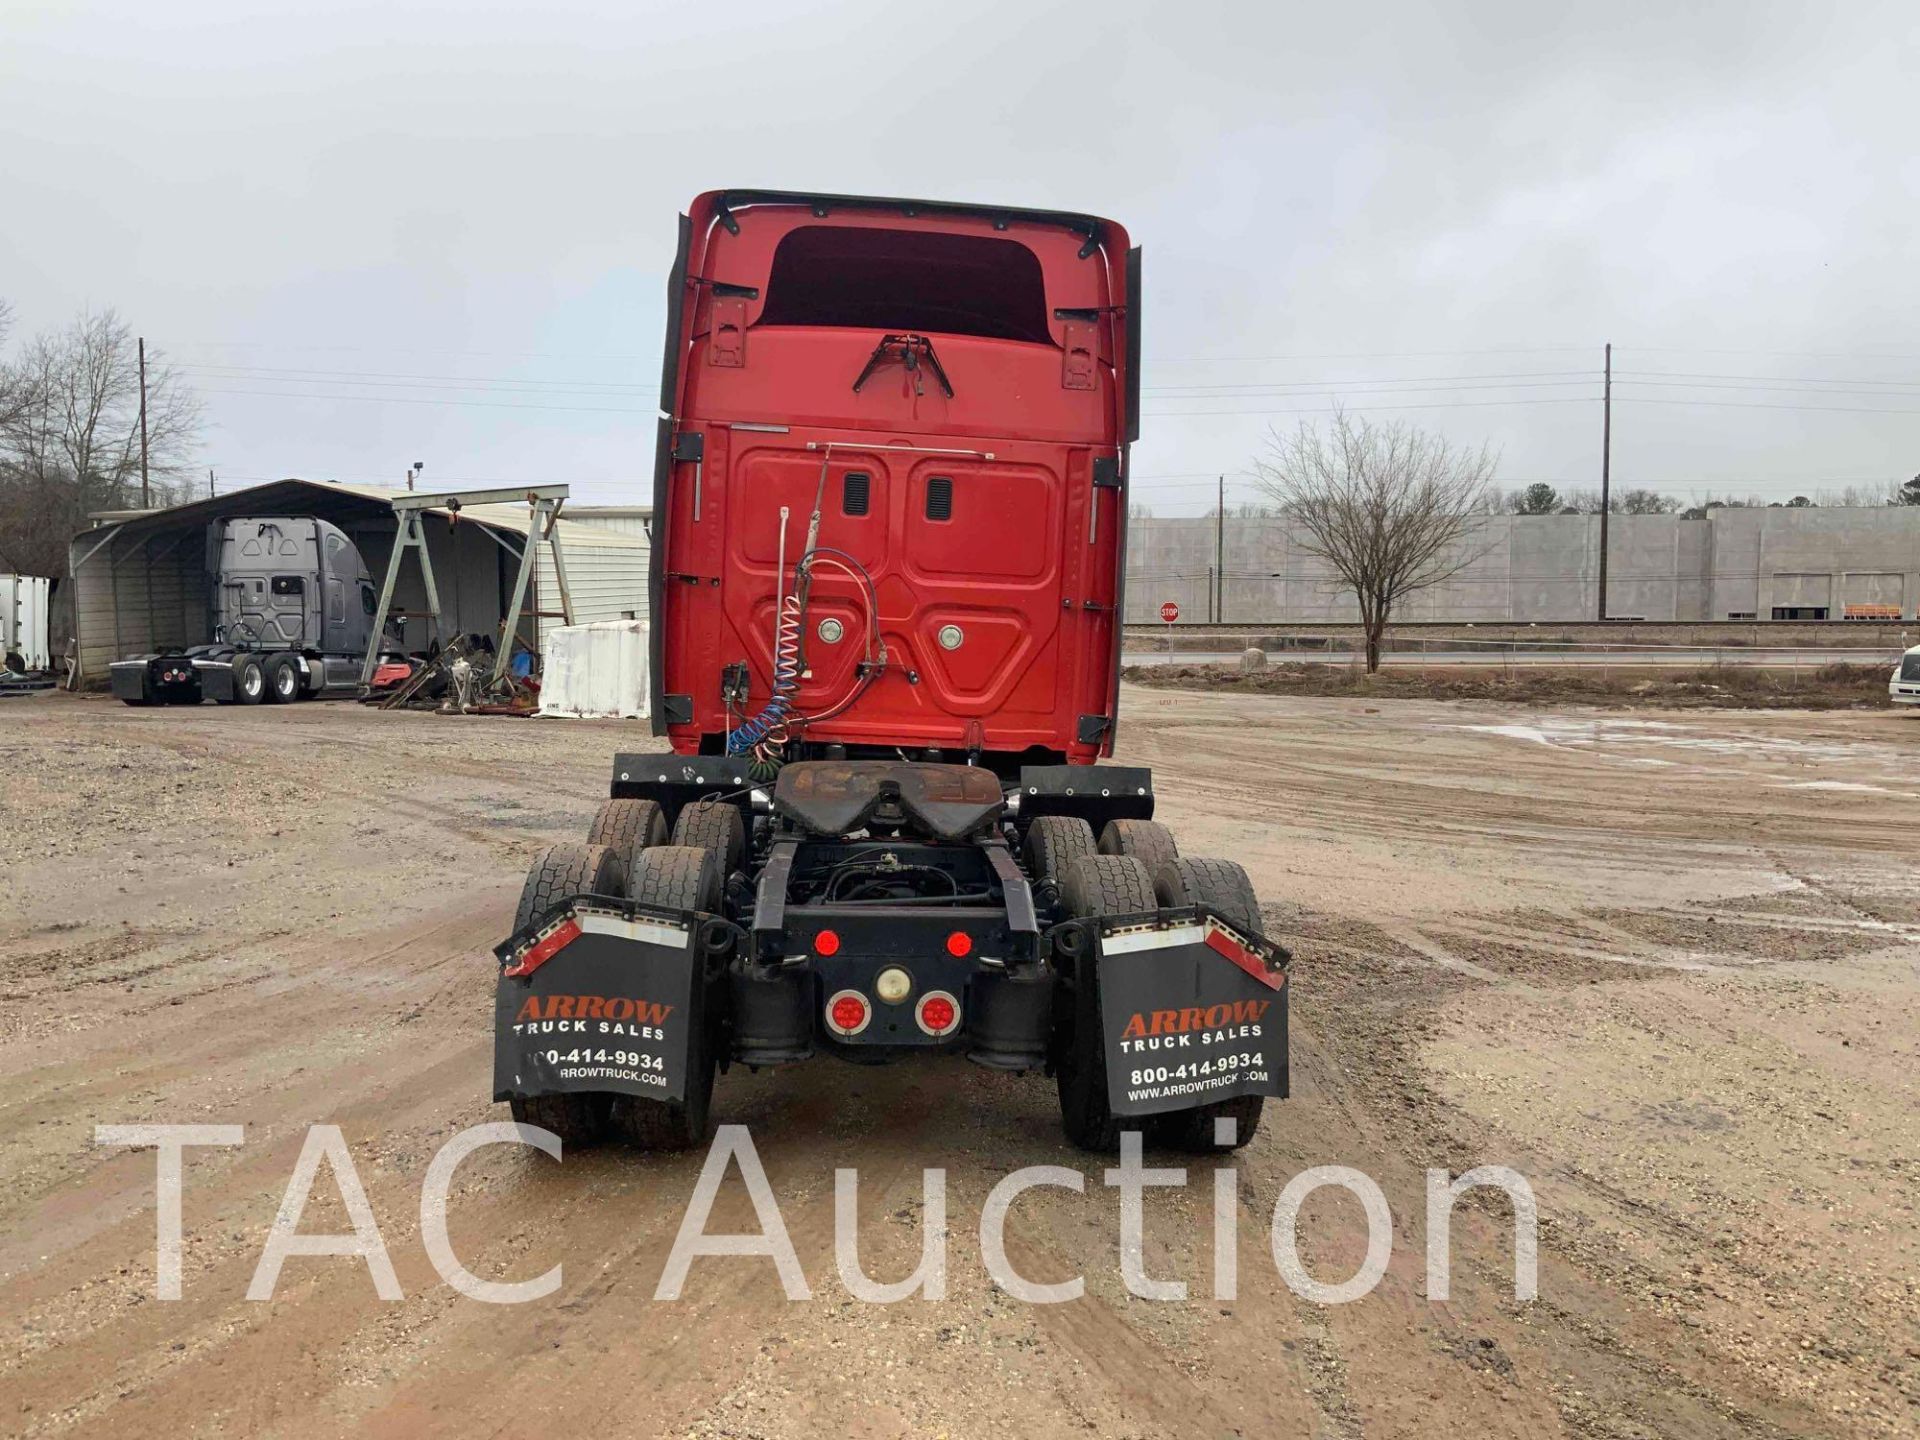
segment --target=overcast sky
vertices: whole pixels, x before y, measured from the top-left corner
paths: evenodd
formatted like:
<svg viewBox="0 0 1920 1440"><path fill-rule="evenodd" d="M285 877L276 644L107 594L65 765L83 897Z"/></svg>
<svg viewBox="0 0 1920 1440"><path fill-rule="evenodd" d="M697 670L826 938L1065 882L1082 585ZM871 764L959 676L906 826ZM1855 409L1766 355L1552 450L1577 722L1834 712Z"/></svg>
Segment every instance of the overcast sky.
<svg viewBox="0 0 1920 1440"><path fill-rule="evenodd" d="M1135 490L1161 514L1199 512L1218 472L1243 476L1268 427L1344 401L1501 449L1505 482L1598 483L1601 344L1616 344L1615 483L1781 497L1920 472L1920 24L1911 0L1845 4L1537 4L1011 4L495 3L5 0L0 9L0 284L24 333L109 305L191 373L208 406L204 458L227 486L280 474L390 483L423 459L428 483L567 480L586 501L647 500L664 285L678 211L702 188L757 185L1086 209L1120 220L1146 248L1147 411Z"/></svg>

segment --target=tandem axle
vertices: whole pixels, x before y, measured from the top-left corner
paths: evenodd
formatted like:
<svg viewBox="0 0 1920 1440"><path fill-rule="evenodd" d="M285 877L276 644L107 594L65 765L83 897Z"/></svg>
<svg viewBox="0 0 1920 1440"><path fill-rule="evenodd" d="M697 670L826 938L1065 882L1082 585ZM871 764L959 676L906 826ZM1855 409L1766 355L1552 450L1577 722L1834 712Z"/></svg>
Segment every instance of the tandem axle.
<svg viewBox="0 0 1920 1440"><path fill-rule="evenodd" d="M705 1138L714 1069L780 1067L824 1053L865 1065L951 1052L996 1071L1052 1073L1069 1137L1090 1150L1112 1150L1122 1128L1146 1127L1161 1141L1203 1151L1251 1139L1264 1098L1287 1094L1285 951L1260 935L1260 914L1243 869L1229 861L1181 859L1170 831L1152 821L1151 776L1129 767L1027 767L1011 782L975 766L882 760L792 762L763 790L728 758L624 755L586 843L551 846L529 872L513 935L498 948L495 1093L520 1117L580 1144L614 1133L646 1148L694 1145Z"/></svg>

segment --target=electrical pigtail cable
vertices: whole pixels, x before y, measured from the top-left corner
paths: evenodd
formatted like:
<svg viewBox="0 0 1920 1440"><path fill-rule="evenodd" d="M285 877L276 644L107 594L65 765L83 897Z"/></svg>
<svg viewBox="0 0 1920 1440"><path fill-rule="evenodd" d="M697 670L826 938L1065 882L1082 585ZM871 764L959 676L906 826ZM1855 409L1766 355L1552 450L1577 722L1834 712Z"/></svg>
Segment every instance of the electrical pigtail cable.
<svg viewBox="0 0 1920 1440"><path fill-rule="evenodd" d="M791 592L784 592L787 510L783 506L781 516L771 695L760 712L727 733L726 752L734 756L751 753L755 758L748 771L759 780L773 779L784 759L781 750L789 738L790 727L833 718L857 702L887 665L886 649L880 635L876 588L869 572L853 555L837 548L817 544L831 451L825 447L804 549L795 567L795 586ZM856 585L864 603L866 625L865 658L856 666L857 678L850 692L832 705L811 714L797 714L795 704L805 664L805 628L815 566L823 563L844 573Z"/></svg>

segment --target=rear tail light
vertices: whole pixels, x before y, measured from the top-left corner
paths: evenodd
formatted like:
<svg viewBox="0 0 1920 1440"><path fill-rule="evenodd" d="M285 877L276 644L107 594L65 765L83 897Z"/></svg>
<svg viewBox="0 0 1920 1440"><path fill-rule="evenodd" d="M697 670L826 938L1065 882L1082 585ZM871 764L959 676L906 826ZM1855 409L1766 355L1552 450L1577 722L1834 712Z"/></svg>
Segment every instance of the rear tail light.
<svg viewBox="0 0 1920 1440"><path fill-rule="evenodd" d="M946 947L949 954L956 958L964 958L971 953L974 944L966 932L956 931L947 936Z"/></svg>
<svg viewBox="0 0 1920 1440"><path fill-rule="evenodd" d="M941 991L932 991L922 997L916 1008L916 1021L925 1033L937 1037L948 1035L958 1028L960 1016L958 1003L952 995Z"/></svg>
<svg viewBox="0 0 1920 1440"><path fill-rule="evenodd" d="M866 1028L872 1017L872 1008L864 995L855 990L843 990L833 995L827 1002L826 1013L827 1024L836 1035L849 1036L858 1034Z"/></svg>
<svg viewBox="0 0 1920 1440"><path fill-rule="evenodd" d="M815 934L814 947L816 953L823 956L832 956L839 951L841 944L840 938L836 932L830 929L824 929Z"/></svg>

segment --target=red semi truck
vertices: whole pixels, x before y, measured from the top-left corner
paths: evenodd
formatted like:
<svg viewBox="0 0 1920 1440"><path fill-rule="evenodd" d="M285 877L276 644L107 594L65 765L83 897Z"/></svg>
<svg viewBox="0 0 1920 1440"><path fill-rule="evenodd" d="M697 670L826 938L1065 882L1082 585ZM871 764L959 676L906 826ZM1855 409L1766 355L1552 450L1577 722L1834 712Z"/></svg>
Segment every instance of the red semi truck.
<svg viewBox="0 0 1920 1440"><path fill-rule="evenodd" d="M1197 1152L1245 1145L1267 1099L1288 1091L1286 951L1267 937L1246 872L1231 860L1186 858L1155 812L1150 772L1109 763L1116 735L1129 446L1139 422L1140 254L1117 223L1073 212L737 189L700 195L683 218L669 289L654 498L652 715L671 752L622 752L585 843L551 846L531 866L511 936L497 948L495 1098L574 1145L614 1135L649 1149L687 1146L706 1136L715 1068L785 1066L823 1054L870 1063L952 1051L994 1069L1052 1074L1068 1136L1086 1149L1112 1150L1123 1127Z"/></svg>

